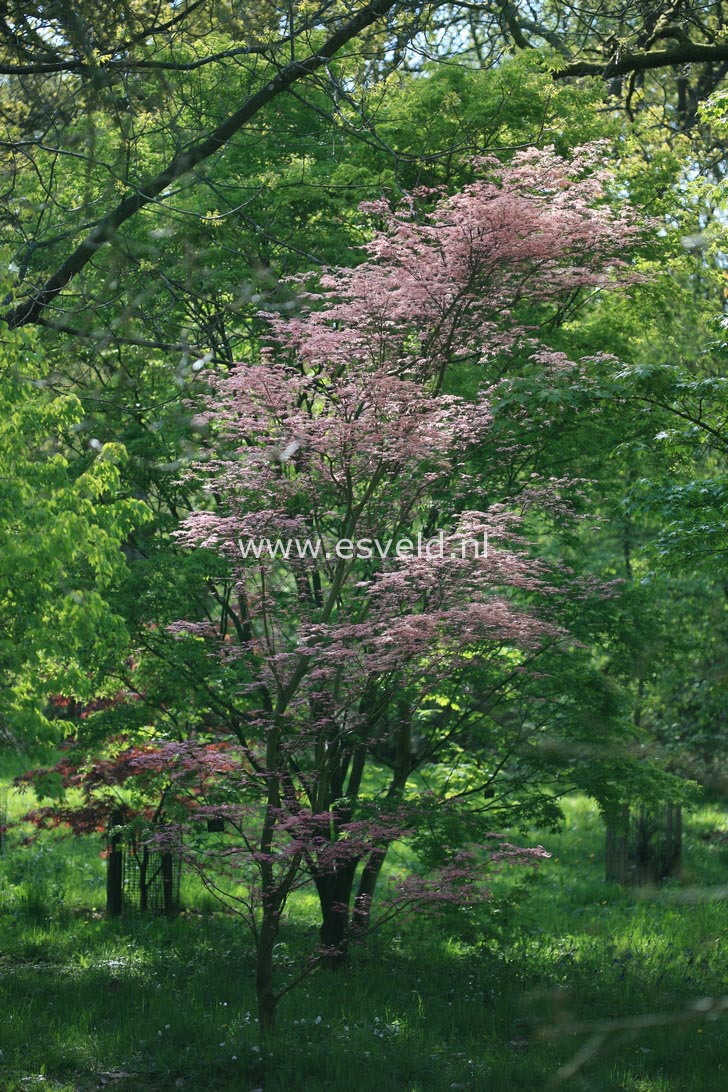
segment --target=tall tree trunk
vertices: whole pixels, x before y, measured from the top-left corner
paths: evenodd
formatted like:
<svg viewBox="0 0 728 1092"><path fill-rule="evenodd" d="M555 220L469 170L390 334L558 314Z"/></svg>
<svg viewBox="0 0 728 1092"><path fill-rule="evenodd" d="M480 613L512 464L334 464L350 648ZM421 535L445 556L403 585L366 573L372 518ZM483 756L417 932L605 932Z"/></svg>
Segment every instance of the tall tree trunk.
<svg viewBox="0 0 728 1092"><path fill-rule="evenodd" d="M278 730L270 730L266 751L266 762L271 773L268 780L266 809L260 836L260 858L258 863L262 896L262 919L257 938L256 963L256 992L258 1005L259 1035L262 1040L272 1035L274 1030L277 999L273 988L274 974L273 950L280 923L281 898L276 889L273 861L273 840L278 820L277 816L280 805L280 778L274 773L279 767L279 751L280 735Z"/></svg>
<svg viewBox="0 0 728 1092"><path fill-rule="evenodd" d="M387 853L387 846L372 850L362 872L352 914L352 934L357 935L363 935L369 930L371 919L371 908L376 887Z"/></svg>
<svg viewBox="0 0 728 1092"><path fill-rule="evenodd" d="M258 941L256 963L256 990L258 1009L259 1035L262 1040L269 1037L274 1033L277 1000L273 987L274 976L273 959L273 949L279 926L279 916L277 907L267 906L264 910Z"/></svg>
<svg viewBox="0 0 728 1092"><path fill-rule="evenodd" d="M322 961L324 965L333 968L341 967L346 958L346 947L348 934L349 910L354 877L358 861L353 859L335 872L320 874L314 877L321 909L320 944L325 950Z"/></svg>
<svg viewBox="0 0 728 1092"><path fill-rule="evenodd" d="M387 795L388 804L394 806L401 802L407 779L413 767L412 754L412 720L411 711L406 701L402 699L397 702L398 716L394 738L396 749L396 758L392 778ZM372 848L362 872L352 914L352 934L363 936L369 929L371 921L371 909L376 887L388 850L388 845Z"/></svg>

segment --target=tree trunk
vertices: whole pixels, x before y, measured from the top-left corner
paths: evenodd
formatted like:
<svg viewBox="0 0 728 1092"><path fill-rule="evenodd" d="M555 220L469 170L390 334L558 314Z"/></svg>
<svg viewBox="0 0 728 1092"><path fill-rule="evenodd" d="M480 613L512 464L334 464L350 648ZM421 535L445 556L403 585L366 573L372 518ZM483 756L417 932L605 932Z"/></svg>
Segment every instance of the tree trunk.
<svg viewBox="0 0 728 1092"><path fill-rule="evenodd" d="M279 781L278 776L270 776L268 783L268 797L264 821L260 839L260 859L259 864L262 895L262 919L257 938L256 963L256 990L258 1006L259 1036L262 1041L272 1035L274 1030L277 999L273 988L274 976L273 950L280 924L281 895L276 892L273 865L273 841L277 823L277 811L280 806ZM269 735L266 753L268 768L272 770L277 768L279 737L273 730Z"/></svg>
<svg viewBox="0 0 728 1092"><path fill-rule="evenodd" d="M119 846L120 840L118 834L111 839L111 848L107 860L107 913L111 916L117 916L122 913L123 903L123 853Z"/></svg>
<svg viewBox="0 0 728 1092"><path fill-rule="evenodd" d="M273 987L274 976L273 959L274 942L278 932L278 911L270 907L264 909L257 949L256 968L256 989L258 1009L259 1035L262 1040L269 1037L274 1033L277 1000Z"/></svg>
<svg viewBox="0 0 728 1092"><path fill-rule="evenodd" d="M325 950L322 957L322 964L334 969L342 965L346 958L346 947L348 935L349 909L354 877L358 861L352 860L335 872L314 876L320 903L322 924L319 933L321 947Z"/></svg>
<svg viewBox="0 0 728 1092"><path fill-rule="evenodd" d="M371 907L376 887L387 853L387 847L381 847L372 851L362 872L352 914L352 934L363 936L369 929L371 920Z"/></svg>

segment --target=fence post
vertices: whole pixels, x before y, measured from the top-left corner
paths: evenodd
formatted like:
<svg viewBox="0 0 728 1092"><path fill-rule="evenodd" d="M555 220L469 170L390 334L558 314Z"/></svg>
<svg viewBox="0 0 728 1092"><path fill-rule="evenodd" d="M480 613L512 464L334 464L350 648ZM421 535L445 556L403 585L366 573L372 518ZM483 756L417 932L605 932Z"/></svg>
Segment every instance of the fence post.
<svg viewBox="0 0 728 1092"><path fill-rule="evenodd" d="M173 858L171 852L164 852L161 857L162 890L163 898L163 907L165 915L171 919L175 914L174 869Z"/></svg>
<svg viewBox="0 0 728 1092"><path fill-rule="evenodd" d="M110 835L108 847L107 866L107 890L106 911L111 916L117 916L121 914L123 909L123 851L121 847L121 835L117 832ZM111 815L110 829L123 822L123 815L117 812Z"/></svg>

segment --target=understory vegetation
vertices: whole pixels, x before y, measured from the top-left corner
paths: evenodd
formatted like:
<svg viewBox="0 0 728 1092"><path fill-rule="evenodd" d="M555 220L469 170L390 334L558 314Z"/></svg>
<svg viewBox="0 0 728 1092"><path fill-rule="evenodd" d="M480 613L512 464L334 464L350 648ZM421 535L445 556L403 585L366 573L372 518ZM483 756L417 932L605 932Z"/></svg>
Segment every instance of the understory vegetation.
<svg viewBox="0 0 728 1092"><path fill-rule="evenodd" d="M568 801L563 832L529 832L553 854L534 872L496 876L488 903L400 921L351 952L346 966L336 971L318 969L280 1002L279 1033L269 1047L260 1047L251 972L256 957L236 918L216 910L208 895L188 876L183 881L183 912L173 921L133 913L112 921L104 916L105 880L98 839L57 839L48 834L24 849L11 836L2 861L0 989L3 1019L1 1085L8 1092L33 1088L67 1092L104 1088L127 1092L179 1089L351 1092L364 1086L387 1092L547 1089L640 1092L718 1092L726 1087L724 995L728 994L728 960L725 876L728 840L724 816L709 804L698 807L686 820L683 882L671 881L659 890L623 889L604 881L604 826L592 802L579 796ZM316 905L302 896L290 907L277 957L293 969L308 952L317 929Z"/></svg>

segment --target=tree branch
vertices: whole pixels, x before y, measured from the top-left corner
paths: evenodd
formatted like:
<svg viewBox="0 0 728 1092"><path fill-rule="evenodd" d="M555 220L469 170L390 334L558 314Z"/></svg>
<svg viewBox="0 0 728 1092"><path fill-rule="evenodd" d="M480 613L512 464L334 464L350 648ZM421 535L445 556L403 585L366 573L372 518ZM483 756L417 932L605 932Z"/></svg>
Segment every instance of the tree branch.
<svg viewBox="0 0 728 1092"><path fill-rule="evenodd" d="M575 77L596 76L607 79L632 73L693 63L709 63L719 61L728 61L728 43L720 44L706 44L684 43L671 48L628 54L619 59L605 62L571 62L553 70L554 78L561 80Z"/></svg>
<svg viewBox="0 0 728 1092"><path fill-rule="evenodd" d="M301 61L295 61L284 66L262 87L203 141L177 154L165 169L130 193L109 213L104 217L38 291L18 304L3 317L10 329L36 323L44 311L72 279L85 268L99 249L108 242L122 225L155 199L176 180L222 149L228 141L267 105L297 82L322 67L347 43L367 27L386 15L398 0L373 0L328 38L318 52Z"/></svg>
<svg viewBox="0 0 728 1092"><path fill-rule="evenodd" d="M144 59L136 61L128 59L102 61L92 66L87 60L73 59L30 63L25 65L9 64L0 64L0 75L10 75L25 76L64 73L77 73L88 76L109 72L122 72L127 73L141 70L182 71L192 71L220 61L245 56L270 54L271 45L235 47L201 57L193 61L168 61Z"/></svg>

